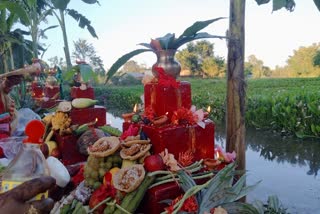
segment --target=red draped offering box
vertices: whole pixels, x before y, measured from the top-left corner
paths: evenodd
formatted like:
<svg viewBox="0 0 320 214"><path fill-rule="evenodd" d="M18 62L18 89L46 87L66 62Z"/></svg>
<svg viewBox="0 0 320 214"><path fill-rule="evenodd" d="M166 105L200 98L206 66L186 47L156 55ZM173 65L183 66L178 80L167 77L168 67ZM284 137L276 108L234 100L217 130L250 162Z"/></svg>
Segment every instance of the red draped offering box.
<svg viewBox="0 0 320 214"><path fill-rule="evenodd" d="M43 87L37 83L35 82L33 82L31 86L32 92L32 97L39 98L43 97L44 95L43 91Z"/></svg>
<svg viewBox="0 0 320 214"><path fill-rule="evenodd" d="M94 89L91 87L89 87L85 90L81 90L80 87L72 87L71 90L71 97L72 99L79 98L86 98L95 99L94 93Z"/></svg>
<svg viewBox="0 0 320 214"><path fill-rule="evenodd" d="M98 119L97 123L95 124L98 126L102 126L106 124L106 108L102 106L94 105L96 106L88 108L80 109L72 108L70 115L71 116L72 124L83 124L93 122L97 119Z"/></svg>
<svg viewBox="0 0 320 214"><path fill-rule="evenodd" d="M45 87L44 92L44 96L49 98L53 98L54 97L55 99L59 99L60 97L60 87L58 86L55 86L51 87Z"/></svg>
<svg viewBox="0 0 320 214"><path fill-rule="evenodd" d="M194 155L195 160L198 160L208 158L214 158L214 123L210 120L205 120L206 127L202 129L199 125L185 126L166 126L162 127L148 126L143 126L142 129L150 139L152 144L152 151L155 153L159 153L167 149L169 153L172 153L177 160L180 152L184 152L191 151Z"/></svg>
<svg viewBox="0 0 320 214"><path fill-rule="evenodd" d="M80 154L77 145L77 140L78 138L74 135L69 135L61 136L57 134L54 135L55 139L58 145L59 150L61 153L61 159L64 165L69 165L74 164L80 162L86 161L87 160L87 156Z"/></svg>
<svg viewBox="0 0 320 214"><path fill-rule="evenodd" d="M144 90L144 99L146 109L151 107L157 116L165 115L167 112L170 119L173 112L177 110L178 108L183 107L190 109L191 105L191 88L190 83L185 81L181 81L179 87L175 88L171 86L169 87L160 85L157 83L149 83L145 85Z"/></svg>
<svg viewBox="0 0 320 214"><path fill-rule="evenodd" d="M182 194L182 190L179 187L176 182L172 182L170 183L164 184L152 188L147 191L142 203L140 207L139 208L138 212L152 214L158 214L164 211L164 208L170 206L166 203L162 203L160 202L166 200L170 199L174 199Z"/></svg>

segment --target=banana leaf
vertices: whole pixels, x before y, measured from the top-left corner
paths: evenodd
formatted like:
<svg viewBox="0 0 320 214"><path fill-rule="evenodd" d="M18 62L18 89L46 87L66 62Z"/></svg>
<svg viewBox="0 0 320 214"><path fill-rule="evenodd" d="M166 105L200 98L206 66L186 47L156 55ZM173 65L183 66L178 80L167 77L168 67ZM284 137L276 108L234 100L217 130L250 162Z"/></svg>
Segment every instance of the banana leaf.
<svg viewBox="0 0 320 214"><path fill-rule="evenodd" d="M0 3L0 10L4 9L8 9L11 13L17 14L20 19L23 22L21 23L28 26L29 24L30 26L30 20L26 10L19 4L13 1L5 0L1 0Z"/></svg>
<svg viewBox="0 0 320 214"><path fill-rule="evenodd" d="M172 49L177 49L181 46L189 42L199 39L213 38L224 39L228 37L222 36L213 35L203 32L199 33L198 33L191 37L180 37L176 40L172 46Z"/></svg>
<svg viewBox="0 0 320 214"><path fill-rule="evenodd" d="M111 67L106 75L106 78L105 85L108 81L113 75L117 72L119 68L125 64L128 60L137 55L144 52L151 51L153 50L149 49L137 49L135 50L130 52L124 55L117 60Z"/></svg>
<svg viewBox="0 0 320 214"><path fill-rule="evenodd" d="M212 19L204 21L198 21L196 22L185 30L179 37L179 39L185 37L189 37L193 36L198 32L206 27L212 23L221 19L225 19L225 17L220 17L218 18Z"/></svg>

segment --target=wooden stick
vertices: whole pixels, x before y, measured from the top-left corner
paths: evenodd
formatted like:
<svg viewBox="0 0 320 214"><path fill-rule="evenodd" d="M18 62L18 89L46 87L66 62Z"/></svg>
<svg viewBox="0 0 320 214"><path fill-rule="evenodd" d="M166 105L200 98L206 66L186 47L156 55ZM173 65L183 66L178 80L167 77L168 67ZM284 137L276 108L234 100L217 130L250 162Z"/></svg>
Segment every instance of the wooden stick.
<svg viewBox="0 0 320 214"><path fill-rule="evenodd" d="M41 70L41 65L39 63L35 63L35 64L30 65L24 68L22 68L9 72L2 74L0 74L0 79L11 76L16 75L22 75L38 72L42 71Z"/></svg>

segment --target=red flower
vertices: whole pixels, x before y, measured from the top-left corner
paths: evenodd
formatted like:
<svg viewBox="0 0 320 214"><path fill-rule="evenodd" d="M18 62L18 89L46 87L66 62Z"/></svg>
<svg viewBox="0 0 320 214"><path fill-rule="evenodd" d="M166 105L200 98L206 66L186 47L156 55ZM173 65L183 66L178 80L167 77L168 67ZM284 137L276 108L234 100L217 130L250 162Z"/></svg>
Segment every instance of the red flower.
<svg viewBox="0 0 320 214"><path fill-rule="evenodd" d="M114 199L116 198L116 195L117 191L114 186L107 182L106 184L102 185L92 193L91 198L90 196L89 206L91 209L107 198L110 197ZM104 210L106 206L106 204L103 204L96 209L96 213L103 213Z"/></svg>
<svg viewBox="0 0 320 214"><path fill-rule="evenodd" d="M191 110L190 110L186 108L182 107L173 113L171 120L173 124L178 125L190 125L195 124L195 121L194 116Z"/></svg>
<svg viewBox="0 0 320 214"><path fill-rule="evenodd" d="M139 130L139 128L134 126L132 125L134 124L131 124L128 129L124 132L123 133L120 137L121 141L122 140L126 139L128 136L136 136L138 134Z"/></svg>
<svg viewBox="0 0 320 214"><path fill-rule="evenodd" d="M79 170L75 176L73 176L71 180L72 180L72 183L76 186L78 186L84 179L84 165L81 165L81 166Z"/></svg>
<svg viewBox="0 0 320 214"><path fill-rule="evenodd" d="M184 202L180 210L178 211L183 211L189 213L196 213L198 210L198 205L195 197L194 196L190 196L192 197L187 198ZM179 196L172 201L169 207L166 207L165 209L169 214L173 212L174 210L173 208L175 204L179 202L182 199L183 195Z"/></svg>

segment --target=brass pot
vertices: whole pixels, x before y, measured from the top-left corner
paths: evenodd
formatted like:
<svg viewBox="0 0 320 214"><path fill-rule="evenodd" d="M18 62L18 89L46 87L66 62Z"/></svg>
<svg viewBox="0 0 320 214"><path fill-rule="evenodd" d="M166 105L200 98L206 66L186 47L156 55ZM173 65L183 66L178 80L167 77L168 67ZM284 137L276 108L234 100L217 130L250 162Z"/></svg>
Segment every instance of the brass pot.
<svg viewBox="0 0 320 214"><path fill-rule="evenodd" d="M157 56L157 61L152 67L152 72L155 77L158 77L158 73L155 69L155 67L162 67L165 71L165 73L175 78L175 79L179 76L181 69L180 63L179 62L175 60L175 54L177 50L175 49L169 49L167 50L163 50L155 52Z"/></svg>

